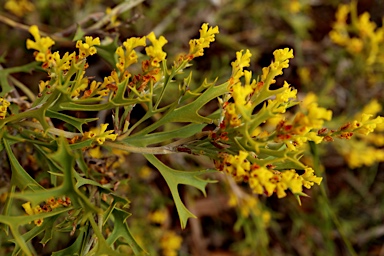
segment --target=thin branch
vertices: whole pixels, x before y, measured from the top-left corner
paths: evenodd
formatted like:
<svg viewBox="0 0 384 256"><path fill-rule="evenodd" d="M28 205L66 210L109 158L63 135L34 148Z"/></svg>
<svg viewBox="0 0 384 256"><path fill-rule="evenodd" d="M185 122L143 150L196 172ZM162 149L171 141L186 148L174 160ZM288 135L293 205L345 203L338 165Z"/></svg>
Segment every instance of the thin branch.
<svg viewBox="0 0 384 256"><path fill-rule="evenodd" d="M120 144L108 141L105 141L103 145L113 148L133 153L150 154L155 154L153 155L162 154L171 154L176 153L178 152L165 146L159 147L137 147L128 145Z"/></svg>
<svg viewBox="0 0 384 256"><path fill-rule="evenodd" d="M52 127L48 129L47 132L53 135L62 136L66 138L73 138L77 136L81 136L83 134L79 133L75 133L62 130L57 128ZM37 129L44 130L41 124L30 121L23 121L19 124L28 127Z"/></svg>

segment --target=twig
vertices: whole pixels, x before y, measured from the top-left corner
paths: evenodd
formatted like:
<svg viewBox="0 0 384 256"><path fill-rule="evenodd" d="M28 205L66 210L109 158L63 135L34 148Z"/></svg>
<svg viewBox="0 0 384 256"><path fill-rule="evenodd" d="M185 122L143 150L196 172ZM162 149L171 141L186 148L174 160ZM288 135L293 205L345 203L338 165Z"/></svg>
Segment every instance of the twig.
<svg viewBox="0 0 384 256"><path fill-rule="evenodd" d="M108 24L113 16L118 15L126 11L131 9L144 1L145 0L130 0L132 1L127 1L120 4L113 8L110 13L104 16L104 17L94 24L87 28L86 27L86 31L92 31L97 30Z"/></svg>

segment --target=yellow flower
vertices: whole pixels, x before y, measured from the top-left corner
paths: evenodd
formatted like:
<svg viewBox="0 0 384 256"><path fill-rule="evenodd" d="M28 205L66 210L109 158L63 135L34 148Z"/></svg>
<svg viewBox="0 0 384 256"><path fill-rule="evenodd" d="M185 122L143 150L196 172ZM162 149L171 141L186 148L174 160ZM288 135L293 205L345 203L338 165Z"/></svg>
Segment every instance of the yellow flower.
<svg viewBox="0 0 384 256"><path fill-rule="evenodd" d="M36 61L45 62L47 59L47 55L50 53L49 50L50 47L56 43L49 37L41 37L40 34L38 27L36 25L32 25L29 29L29 31L32 35L33 36L35 41L30 40L32 39L27 39L26 43L27 49L33 49L37 50L37 53L35 57Z"/></svg>
<svg viewBox="0 0 384 256"><path fill-rule="evenodd" d="M253 193L260 194L264 194L264 192L267 192L267 195L272 195L273 192L276 186L277 185L273 183L269 180L274 176L272 172L267 169L263 167L261 167L251 171L249 181L249 185L253 192Z"/></svg>
<svg viewBox="0 0 384 256"><path fill-rule="evenodd" d="M215 41L215 34L218 34L219 32L218 26L214 27L208 27L208 23L204 23L199 31L200 31L200 38L198 39L193 39L189 41L190 48L189 55L192 59L196 57L203 56L204 52L204 48L208 48L209 47L211 42Z"/></svg>
<svg viewBox="0 0 384 256"><path fill-rule="evenodd" d="M238 197L235 195L237 194L231 193L230 192L228 202L228 206L233 207L237 206L238 204Z"/></svg>
<svg viewBox="0 0 384 256"><path fill-rule="evenodd" d="M357 23L359 31L362 37L370 37L375 33L376 25L375 23L370 21L370 14L367 12L365 12L359 16L358 25Z"/></svg>
<svg viewBox="0 0 384 256"><path fill-rule="evenodd" d="M363 50L364 44L362 40L358 38L351 38L350 40L349 38L349 43L347 45L347 50L351 53L355 54L359 53Z"/></svg>
<svg viewBox="0 0 384 256"><path fill-rule="evenodd" d="M241 77L245 74L243 70L245 67L249 67L250 65L250 59L252 55L248 49L247 49L245 53L243 55L243 50L236 52L236 60L231 63L232 67L232 74L230 80L230 85L233 84L237 83ZM249 76L249 72L247 75L247 80L250 80Z"/></svg>
<svg viewBox="0 0 384 256"><path fill-rule="evenodd" d="M312 187L314 184L315 183L318 185L320 185L323 178L322 177L318 177L314 174L314 170L312 168L308 167L306 168L305 169L305 173L300 176L301 180L302 178L302 183L304 187L308 188L308 189Z"/></svg>
<svg viewBox="0 0 384 256"><path fill-rule="evenodd" d="M99 146L95 146L97 147L91 148L88 150L88 154L93 158L99 159L103 157L103 155Z"/></svg>
<svg viewBox="0 0 384 256"><path fill-rule="evenodd" d="M38 205L32 209L30 201L26 203L22 204L22 206L27 214L29 215L33 215L41 213L42 211L41 207ZM36 219L35 221L34 219L34 224L38 226L41 226L43 222L43 219Z"/></svg>
<svg viewBox="0 0 384 256"><path fill-rule="evenodd" d="M120 71L122 74L131 64L136 63L138 58L134 48L141 46L145 46L146 44L146 38L144 37L139 38L135 37L134 37L127 39L123 44L123 46L121 46L117 48L115 53L117 54L118 58L118 62L116 66ZM123 48L124 45L125 50Z"/></svg>
<svg viewBox="0 0 384 256"><path fill-rule="evenodd" d="M295 14L301 11L302 7L301 3L297 0L290 0L289 3L288 8L291 13Z"/></svg>
<svg viewBox="0 0 384 256"><path fill-rule="evenodd" d="M240 150L239 155L235 156L231 155L227 155L225 159L226 167L225 171L226 171L235 177L236 180L241 180L245 177L248 176L248 173L250 169L250 162L246 159L249 153L245 151L241 151Z"/></svg>
<svg viewBox="0 0 384 256"><path fill-rule="evenodd" d="M270 67L264 67L262 70L262 74L261 78L264 83L268 86L276 82L274 78L277 76L282 74L283 72L282 70L289 67L289 59L293 58L294 57L293 52L293 50L288 48L283 48L285 49L279 49L274 51L273 54L275 59L274 60L269 66Z"/></svg>
<svg viewBox="0 0 384 256"><path fill-rule="evenodd" d="M380 124L384 122L384 118L380 116L379 116L374 119L369 119L373 116L372 115L364 114L363 112L360 122L354 122L356 130L356 132L365 135L367 135L375 130L377 124Z"/></svg>
<svg viewBox="0 0 384 256"><path fill-rule="evenodd" d="M152 172L151 168L146 165L144 165L141 169L140 167L139 174L140 178L145 179L147 179L151 177ZM125 151L124 151L125 153L127 152Z"/></svg>
<svg viewBox="0 0 384 256"><path fill-rule="evenodd" d="M7 109L10 104L10 102L9 102L3 98L0 97L0 119L4 119L7 113Z"/></svg>
<svg viewBox="0 0 384 256"><path fill-rule="evenodd" d="M32 3L28 0L9 0L5 3L4 8L19 17L26 15L26 14L35 10L35 7L33 3Z"/></svg>
<svg viewBox="0 0 384 256"><path fill-rule="evenodd" d="M369 114L372 115L376 115L382 110L382 106L381 105L377 100L378 99L373 99L366 105L365 105L361 111L361 113Z"/></svg>
<svg viewBox="0 0 384 256"><path fill-rule="evenodd" d="M90 132L85 132L83 136L84 139L93 139L97 141L99 145L102 145L105 141L106 139L110 139L114 141L117 137L119 135L115 134L111 134L115 131L113 130L106 131L108 124L101 124L99 128L94 128L89 131Z"/></svg>
<svg viewBox="0 0 384 256"><path fill-rule="evenodd" d="M84 43L80 40L77 41L76 46L79 50L79 57L82 59L88 57L88 56L96 54L97 51L94 45L100 45L100 40L98 37L94 38L90 36L86 36L85 39L85 43Z"/></svg>
<svg viewBox="0 0 384 256"><path fill-rule="evenodd" d="M31 206L31 203L29 202L25 202L27 203L22 204L22 206L27 214L30 215L34 215L34 212Z"/></svg>
<svg viewBox="0 0 384 256"><path fill-rule="evenodd" d="M155 212L150 213L148 217L151 222L159 224L164 224L168 217L168 213L166 209L164 207L164 209L153 211Z"/></svg>
<svg viewBox="0 0 384 256"><path fill-rule="evenodd" d="M159 63L165 59L166 58L166 54L162 49L162 48L168 41L162 36L160 36L157 40L154 32L152 32L146 37L151 41L152 45L145 48L146 53L150 58L151 56L151 65L155 67L160 67Z"/></svg>
<svg viewBox="0 0 384 256"><path fill-rule="evenodd" d="M163 235L160 241L160 247L162 248L164 256L173 256L173 255L177 256L177 252L180 248L182 243L182 237L177 235L174 231L166 231Z"/></svg>
<svg viewBox="0 0 384 256"><path fill-rule="evenodd" d="M109 23L110 21L110 25L108 26L109 28L112 27L117 27L122 23L116 19L118 19L118 16L116 15L111 15L110 18ZM107 15L111 13L112 9L109 7L106 8L106 13Z"/></svg>

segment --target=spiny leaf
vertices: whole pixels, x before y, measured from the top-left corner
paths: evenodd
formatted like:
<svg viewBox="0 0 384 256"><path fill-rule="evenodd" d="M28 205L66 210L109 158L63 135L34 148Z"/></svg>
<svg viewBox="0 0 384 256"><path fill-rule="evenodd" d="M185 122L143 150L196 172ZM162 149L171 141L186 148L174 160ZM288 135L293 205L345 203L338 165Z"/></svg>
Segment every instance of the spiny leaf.
<svg viewBox="0 0 384 256"><path fill-rule="evenodd" d="M115 208L112 213L114 217L114 228L112 232L106 240L109 245L112 245L117 239L121 237L124 238L129 245L132 249L135 255L144 254L142 253L147 254L140 246L136 241L132 235L126 222L126 220L129 216L130 215L126 212L117 208Z"/></svg>
<svg viewBox="0 0 384 256"><path fill-rule="evenodd" d="M192 136L197 133L201 131L206 125L207 124L191 124L171 131L159 132L154 133L145 135L143 136L135 136L135 135L127 137L127 138L123 140L121 141L130 145L145 147L152 144L156 144L164 141L171 140L177 138L186 138Z"/></svg>
<svg viewBox="0 0 384 256"><path fill-rule="evenodd" d="M0 97L3 97L8 93L13 90L13 88L8 82L8 75L15 73L22 72L29 73L40 65L41 64L37 62L33 62L22 66L10 68L8 68L0 70L0 86L1 88Z"/></svg>
<svg viewBox="0 0 384 256"><path fill-rule="evenodd" d="M71 245L68 247L62 250L55 252L52 253L52 256L58 256L77 255L81 255L81 250L83 246L85 235L88 231L86 226L82 226L84 227L78 228L79 232L77 235L76 241Z"/></svg>
<svg viewBox="0 0 384 256"><path fill-rule="evenodd" d="M196 216L194 215L186 208L181 199L178 190L178 185L181 184L193 186L199 189L206 196L205 188L208 183L212 183L216 181L204 180L197 177L201 175L212 172L215 170L193 171L180 171L172 169L164 164L153 155L149 155L144 155L148 161L156 167L162 175L171 191L179 216L182 228L186 227L187 220L191 217L196 218Z"/></svg>
<svg viewBox="0 0 384 256"><path fill-rule="evenodd" d="M46 115L51 118L55 118L65 122L71 125L76 128L76 129L82 133L82 126L90 122L98 120L98 118L77 118L61 113L55 111L47 110Z"/></svg>
<svg viewBox="0 0 384 256"><path fill-rule="evenodd" d="M22 190L23 190L28 187L29 188L34 191L41 190L45 189L31 177L24 169L20 164L13 153L13 152L7 140L3 138L3 143L7 153L9 161L10 161L12 171L11 184L15 185L21 189Z"/></svg>
<svg viewBox="0 0 384 256"><path fill-rule="evenodd" d="M75 34L72 40L73 41L75 42L79 40L83 39L83 38L85 34L84 30L83 30L79 24L77 24L77 26Z"/></svg>
<svg viewBox="0 0 384 256"><path fill-rule="evenodd" d="M44 237L41 241L42 244L45 244L51 239L53 230L53 226L56 220L59 216L59 213L58 215L47 218L45 218L41 226L36 226L26 233L22 235L23 239L27 242L32 240L34 238L40 234L45 231L45 233ZM18 253L21 249L17 243L14 252L17 256ZM12 240L10 241L14 242L16 241Z"/></svg>

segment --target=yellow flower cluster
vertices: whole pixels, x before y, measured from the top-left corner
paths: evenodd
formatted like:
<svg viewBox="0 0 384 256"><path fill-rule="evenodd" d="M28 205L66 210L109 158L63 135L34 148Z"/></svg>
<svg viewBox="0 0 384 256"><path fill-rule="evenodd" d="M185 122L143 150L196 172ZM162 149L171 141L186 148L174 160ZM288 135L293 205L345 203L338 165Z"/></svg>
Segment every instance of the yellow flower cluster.
<svg viewBox="0 0 384 256"><path fill-rule="evenodd" d="M164 207L163 209L154 211L155 212L151 212L148 217L151 222L162 225L163 224L165 223L168 217L168 213L166 209Z"/></svg>
<svg viewBox="0 0 384 256"><path fill-rule="evenodd" d="M199 31L200 33L200 38L198 39L193 39L189 41L190 48L189 53L187 59L192 59L196 57L203 56L204 52L204 48L208 48L209 47L211 42L215 41L215 34L219 34L219 30L218 26L212 27L208 27L208 23L204 23Z"/></svg>
<svg viewBox="0 0 384 256"><path fill-rule="evenodd" d="M301 106L303 112L298 112L292 121L281 119L279 123L276 126L276 134L275 141L279 142L283 141L290 150L295 151L305 144L304 143L308 141L312 141L317 144L323 141L324 136L321 136L317 133L318 129L321 129L325 120L329 122L332 118L332 111L324 108L319 107L317 103L317 97L313 93L309 93L303 100Z"/></svg>
<svg viewBox="0 0 384 256"><path fill-rule="evenodd" d="M28 13L33 12L35 9L35 7L33 3L28 0L7 0L4 6L4 8L14 14L19 17L22 17Z"/></svg>
<svg viewBox="0 0 384 256"><path fill-rule="evenodd" d="M85 43L84 43L80 40L77 41L76 46L79 50L79 58L82 59L83 59L91 55L93 55L97 53L97 51L95 47L95 45L100 45L100 40L98 37L94 38L90 36L86 36L85 39Z"/></svg>
<svg viewBox="0 0 384 256"><path fill-rule="evenodd" d="M30 201L23 204L22 205L22 206L27 214L31 216L32 215L41 214L39 213L49 212L58 207L61 206L68 207L71 203L71 202L70 198L66 197L65 199L58 198L57 200L53 197L49 197L46 201L42 206L38 205L32 208ZM38 226L41 226L43 222L43 219L36 219L35 221L34 219L34 224Z"/></svg>
<svg viewBox="0 0 384 256"><path fill-rule="evenodd" d="M27 39L26 43L27 49L32 49L36 50L35 57L36 61L45 62L47 59L48 54L50 54L50 47L56 43L49 37L41 37L38 27L36 25L32 25L29 30L29 31L32 35L33 36L35 41L30 40L32 39Z"/></svg>
<svg viewBox="0 0 384 256"><path fill-rule="evenodd" d="M375 163L384 161L384 152L382 148L384 145L384 136L382 132L384 131L384 121L381 116L371 120L371 116L376 115L383 109L377 100L373 100L365 106L362 111L355 115L354 121L343 126L341 130L342 132L340 136L345 137L351 133L355 133L357 136L349 136L350 140L341 142L337 144L337 150L345 159L350 168L357 168L363 166L370 166ZM377 132L373 133L374 128Z"/></svg>
<svg viewBox="0 0 384 256"><path fill-rule="evenodd" d="M27 39L27 49L32 49L36 50L35 55L35 60L43 63L42 68L48 69L48 73L50 77L57 76L61 72L69 70L72 64L72 62L76 60L76 52L70 53L66 52L61 58L59 52L51 53L50 48L56 43L49 37L41 37L38 27L36 25L32 25L29 29L29 31L33 36L35 41L31 40L32 39ZM46 87L42 83L40 86L40 93ZM92 53L95 49L91 49Z"/></svg>
<svg viewBox="0 0 384 256"><path fill-rule="evenodd" d="M164 256L177 256L178 254L178 250L180 249L182 242L182 237L177 235L174 231L166 231L163 235L160 241L160 246L162 250Z"/></svg>
<svg viewBox="0 0 384 256"><path fill-rule="evenodd" d="M240 196L236 196L236 194L234 193L230 193L229 198L228 205L232 207L237 207L240 209L240 213L243 217L247 218L251 215L255 215L256 216L261 217L262 223L267 227L271 219L271 215L269 211L263 209L262 205L259 201L257 197L246 194L245 193Z"/></svg>
<svg viewBox="0 0 384 256"><path fill-rule="evenodd" d="M346 47L347 51L353 54L358 54L364 52L367 54L366 64L370 65L376 62L382 62L384 58L384 52L379 50L384 42L384 27L378 28L376 24L370 20L370 15L367 11L358 16L357 15L357 1L353 1L349 4L344 4L340 5L336 13L336 20L329 34L330 37L333 42L344 47ZM351 24L347 23L349 16ZM353 32L353 37L351 34L352 30Z"/></svg>
<svg viewBox="0 0 384 256"><path fill-rule="evenodd" d="M293 50L288 48L283 48L285 49L279 49L274 51L273 55L275 60L271 63L269 67L264 67L262 70L262 81L268 86L276 82L274 79L277 76L283 74L283 69L289 67L289 59L293 58L294 57L293 52Z"/></svg>
<svg viewBox="0 0 384 256"><path fill-rule="evenodd" d="M136 51L133 49L140 46L146 46L146 38L144 37L139 38L135 37L134 37L127 39L123 44L123 46L119 46L116 50L116 53L118 57L118 62L116 66L122 74L123 73L124 73L127 68L131 65L137 62L138 57Z"/></svg>
<svg viewBox="0 0 384 256"><path fill-rule="evenodd" d="M349 167L353 169L358 168L364 166L371 166L376 163L384 161L384 151L371 145L367 141L361 140L351 140L346 143L341 143L337 148L339 153L343 156Z"/></svg>
<svg viewBox="0 0 384 256"><path fill-rule="evenodd" d="M277 76L282 74L282 69L289 67L289 59L293 57L293 51L287 48L274 51L275 60L271 63L269 67L263 68L263 74L260 82L256 82L256 80L252 78L252 72L243 69L250 66L251 53L247 49L243 55L243 51L236 52L236 60L232 64L232 74L229 80L229 84L228 88L231 93L230 95L233 99L234 103L227 101L224 107L225 124L234 127L240 126L244 120L249 121L252 119L253 111L256 106L261 103L259 99L264 97L268 98L269 95L265 95L265 93L270 93L276 96L274 99L268 99L265 108L260 112L263 114L267 113L267 118L281 113L285 113L286 109L294 105L293 100L296 98L297 90L294 89L285 81L283 87L273 92L269 90L269 86L275 82L274 78ZM244 82L240 81L244 76ZM249 132L253 133L254 131Z"/></svg>
<svg viewBox="0 0 384 256"><path fill-rule="evenodd" d="M251 163L249 159L249 153L241 150L238 155L225 154L222 162L217 162L216 168L230 174L238 181L243 181L248 182L250 187L255 194L264 194L270 197L275 191L279 198L285 197L286 193L285 191L289 189L293 194L302 194L303 186L310 189L315 183L319 185L323 179L314 175L314 169L307 167L302 175L297 174L295 170L288 169L290 170L279 171L269 167L260 166L255 163Z"/></svg>
<svg viewBox="0 0 384 256"><path fill-rule="evenodd" d="M147 39L151 40L152 45L145 48L146 53L151 59L151 65L154 67L160 67L159 63L164 60L165 60L166 56L166 54L162 49L164 45L168 42L163 36L160 36L157 40L154 32L151 32L148 36L147 34Z"/></svg>
<svg viewBox="0 0 384 256"><path fill-rule="evenodd" d="M113 141L116 140L116 139L118 135L116 134L111 134L115 131L113 130L106 131L108 124L101 124L100 127L96 128L92 128L91 130L84 133L83 137L84 141L86 139L94 139L100 145L101 145L106 141L104 140L109 139Z"/></svg>
<svg viewBox="0 0 384 256"><path fill-rule="evenodd" d="M7 113L7 109L10 104L10 102L9 102L3 98L0 97L0 119L4 119Z"/></svg>

